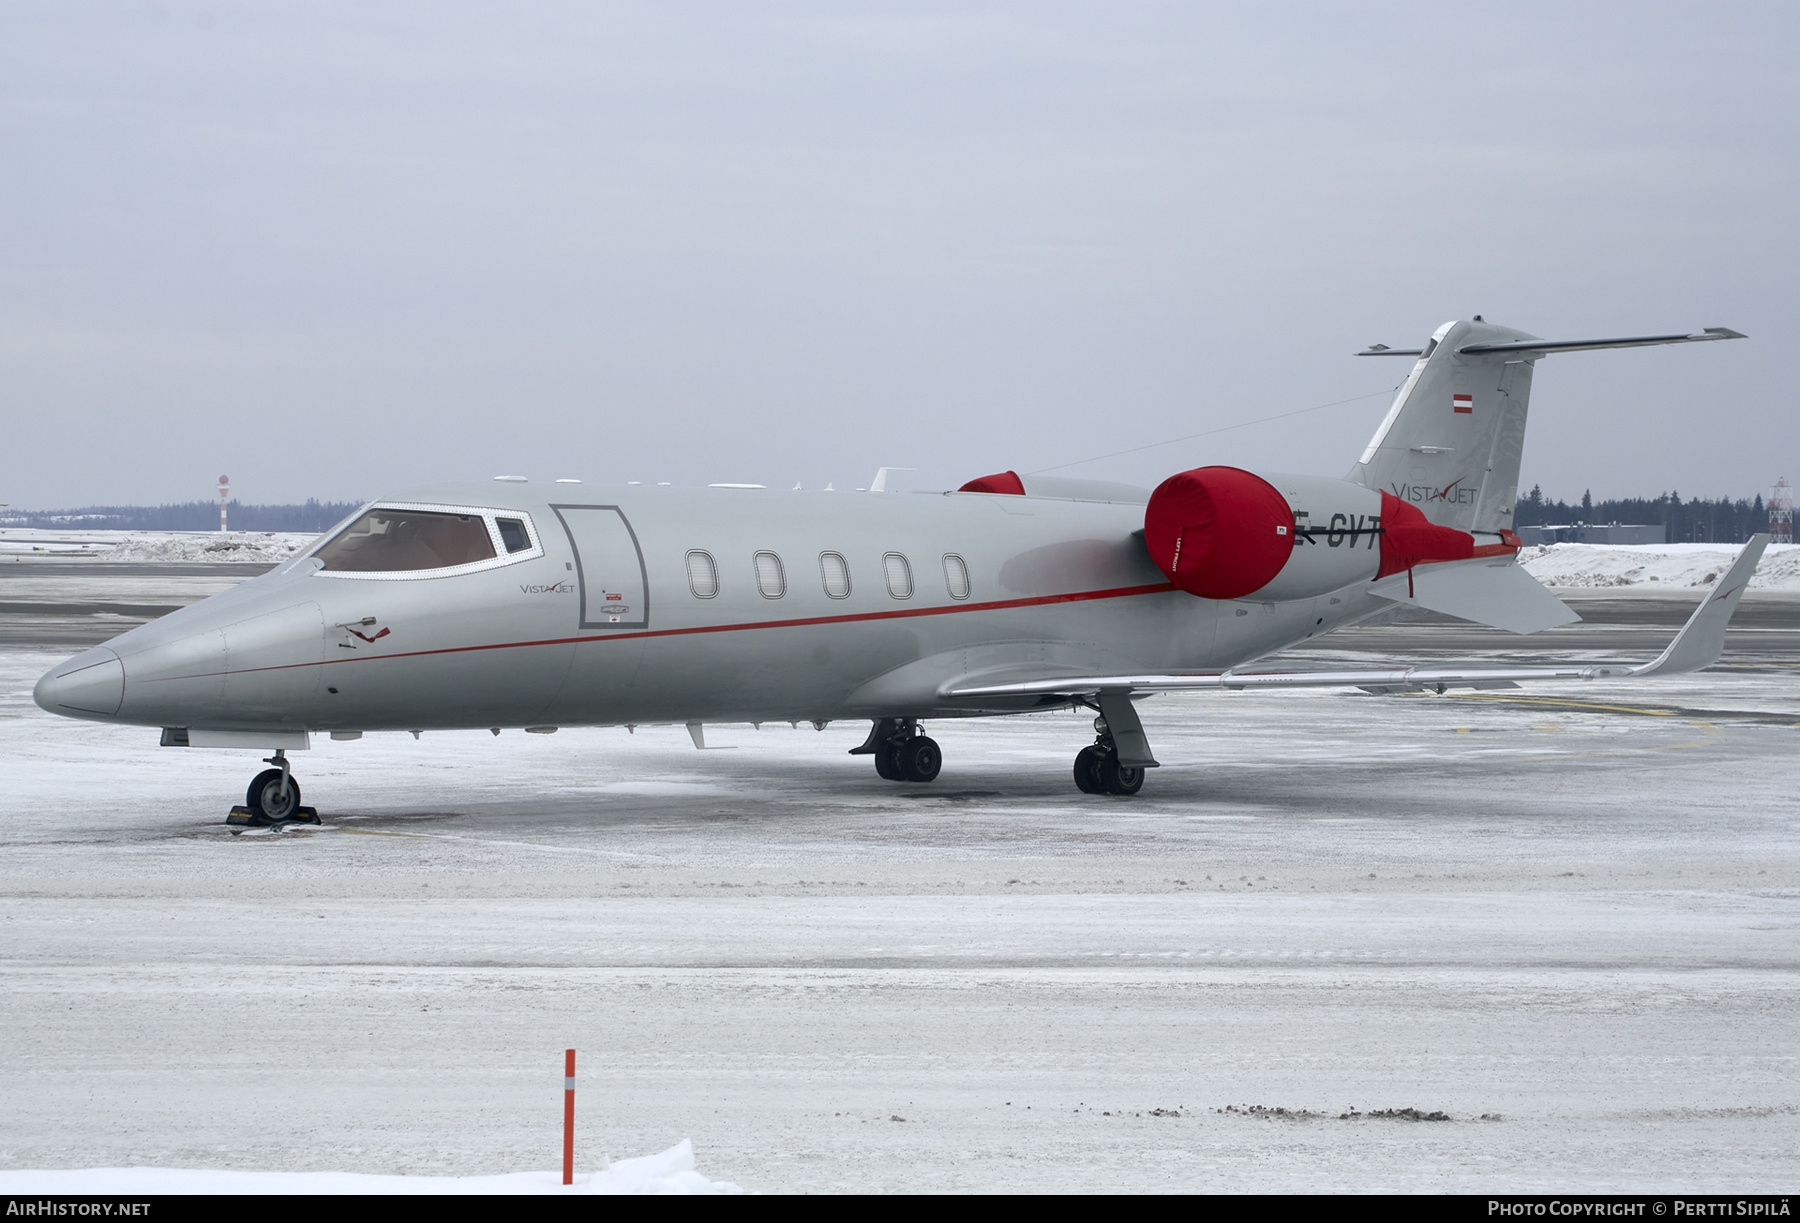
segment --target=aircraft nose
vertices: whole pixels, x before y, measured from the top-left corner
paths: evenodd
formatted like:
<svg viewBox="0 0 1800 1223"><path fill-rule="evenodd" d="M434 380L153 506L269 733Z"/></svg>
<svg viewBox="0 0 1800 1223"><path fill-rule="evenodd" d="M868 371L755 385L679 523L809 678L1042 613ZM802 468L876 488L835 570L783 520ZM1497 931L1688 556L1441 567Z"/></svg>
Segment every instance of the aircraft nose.
<svg viewBox="0 0 1800 1223"><path fill-rule="evenodd" d="M117 654L103 647L96 647L66 661L42 676L34 688L34 701L46 711L64 716L115 716L124 701L124 668Z"/></svg>

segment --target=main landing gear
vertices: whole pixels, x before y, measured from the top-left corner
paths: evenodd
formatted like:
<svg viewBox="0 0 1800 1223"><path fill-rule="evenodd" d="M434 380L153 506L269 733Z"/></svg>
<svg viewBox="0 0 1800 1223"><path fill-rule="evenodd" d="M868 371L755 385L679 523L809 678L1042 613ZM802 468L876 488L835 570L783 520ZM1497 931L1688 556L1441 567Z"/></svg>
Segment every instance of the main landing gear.
<svg viewBox="0 0 1800 1223"><path fill-rule="evenodd" d="M1142 790L1146 769L1158 765L1151 752L1140 720L1128 692L1102 692L1091 706L1100 714L1094 720L1095 742L1078 753L1074 763L1073 776L1076 785L1083 793L1131 796Z"/></svg>
<svg viewBox="0 0 1800 1223"><path fill-rule="evenodd" d="M936 742L925 735L914 718L886 718L875 722L867 739L858 747L850 750L849 754L874 756L877 773L887 781L930 782L938 776L942 762L941 750Z"/></svg>
<svg viewBox="0 0 1800 1223"><path fill-rule="evenodd" d="M1106 719L1102 716L1095 719L1096 742L1080 751L1075 759L1073 773L1075 784L1083 793L1131 796L1141 790L1146 775L1143 767L1122 764Z"/></svg>
<svg viewBox="0 0 1800 1223"><path fill-rule="evenodd" d="M226 823L236 826L266 827L292 823L321 823L315 808L301 806L301 792L298 782L293 777L284 750L279 749L264 762L275 766L256 775L248 786L244 805L232 809Z"/></svg>

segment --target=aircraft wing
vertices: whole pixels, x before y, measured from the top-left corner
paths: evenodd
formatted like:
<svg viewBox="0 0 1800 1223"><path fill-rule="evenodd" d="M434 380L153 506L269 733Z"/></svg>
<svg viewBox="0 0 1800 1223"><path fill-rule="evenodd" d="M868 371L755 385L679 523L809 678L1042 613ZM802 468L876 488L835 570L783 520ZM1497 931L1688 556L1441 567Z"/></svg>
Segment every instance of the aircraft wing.
<svg viewBox="0 0 1800 1223"><path fill-rule="evenodd" d="M1231 690L1318 687L1356 687L1376 693L1516 686L1521 681L1589 679L1632 676L1636 668L1619 665L1573 665L1557 667L1499 669L1414 667L1344 671L1249 672L1141 674L1075 677L994 685L949 686L940 694L947 698L1053 695L1081 696L1116 691L1152 692L1206 689Z"/></svg>
<svg viewBox="0 0 1800 1223"><path fill-rule="evenodd" d="M1630 678L1685 673L1712 665L1722 655L1726 629L1770 537L1764 534L1753 536L1729 571L1720 579L1661 656L1647 664L1573 664L1515 668L1415 667L1347 671L1225 672L1070 676L1002 683L948 684L940 692L946 698L1049 695L1085 696L1106 692L1148 692L1215 689L1236 691L1271 688L1357 687L1374 693L1508 687L1527 682Z"/></svg>

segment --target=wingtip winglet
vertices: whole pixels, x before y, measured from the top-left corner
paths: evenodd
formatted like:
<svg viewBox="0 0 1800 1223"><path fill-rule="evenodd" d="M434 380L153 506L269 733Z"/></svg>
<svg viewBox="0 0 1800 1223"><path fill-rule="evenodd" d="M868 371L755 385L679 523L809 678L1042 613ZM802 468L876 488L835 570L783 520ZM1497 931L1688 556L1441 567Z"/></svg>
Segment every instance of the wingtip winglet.
<svg viewBox="0 0 1800 1223"><path fill-rule="evenodd" d="M1729 570L1722 576L1664 652L1654 661L1632 671L1634 676L1687 673L1713 665L1723 653L1727 627L1770 540L1768 533L1752 535Z"/></svg>

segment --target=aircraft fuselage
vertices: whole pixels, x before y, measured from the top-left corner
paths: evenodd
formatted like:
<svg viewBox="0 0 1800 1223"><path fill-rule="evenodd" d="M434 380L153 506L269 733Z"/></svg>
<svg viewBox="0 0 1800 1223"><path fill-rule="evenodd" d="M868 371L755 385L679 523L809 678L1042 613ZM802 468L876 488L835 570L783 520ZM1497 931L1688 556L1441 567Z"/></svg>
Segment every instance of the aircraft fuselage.
<svg viewBox="0 0 1800 1223"><path fill-rule="evenodd" d="M475 484L418 489L375 504L454 508L527 522L531 546L461 570L399 574L332 572L308 557L123 635L92 653L97 662L71 680L58 713L159 726L367 731L473 727L964 716L1040 707L1045 698L947 699L939 690L953 680L1148 670L1222 669L1373 613L1386 603L1352 588L1288 602L1202 599L1174 588L1143 548L1143 504L990 495Z"/></svg>

